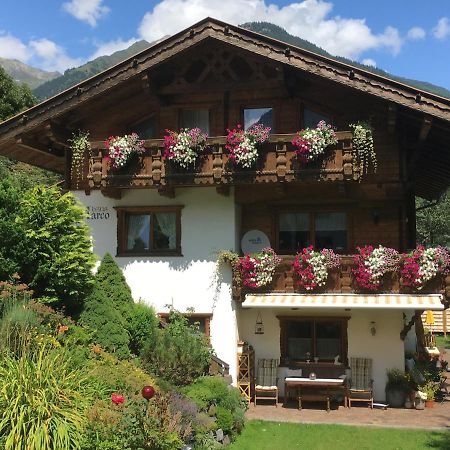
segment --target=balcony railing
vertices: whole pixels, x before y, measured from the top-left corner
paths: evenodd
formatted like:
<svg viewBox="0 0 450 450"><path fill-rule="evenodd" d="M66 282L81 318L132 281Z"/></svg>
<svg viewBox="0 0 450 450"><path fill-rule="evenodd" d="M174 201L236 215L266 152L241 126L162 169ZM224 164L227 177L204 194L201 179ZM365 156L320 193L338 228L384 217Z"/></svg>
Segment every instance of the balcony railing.
<svg viewBox="0 0 450 450"><path fill-rule="evenodd" d="M248 289L241 286L236 277L233 283L233 295L236 300L243 301L246 293L256 292L259 293L307 293L303 290L299 290L296 286L293 270L293 266L294 256L285 256L277 267L271 284L262 288L255 290ZM355 282L352 270L355 266L354 261L354 257L350 255L341 256L341 265L339 269L330 271L325 285L316 289L309 293L356 293L361 292ZM450 274L446 277L437 277L429 282L419 293L423 294L437 293L442 294L447 302L450 297ZM411 289L402 286L399 274L395 273L385 277L380 288L380 293L412 293Z"/></svg>
<svg viewBox="0 0 450 450"><path fill-rule="evenodd" d="M181 170L163 157L163 140L145 140L146 153L134 159L123 169L116 171L110 169L103 142L91 142L91 153L87 175L88 188L125 188L209 185L231 185L245 183L289 182L299 180L310 181L327 180L332 181L359 180L359 168L354 164L352 150L352 133L348 131L337 132L338 144L327 151L324 157L307 165L299 163L291 143L296 134L271 134L268 142L262 146L259 161L254 169L242 169L232 163L225 148L226 136L208 138L208 147L205 154L201 156L195 169Z"/></svg>

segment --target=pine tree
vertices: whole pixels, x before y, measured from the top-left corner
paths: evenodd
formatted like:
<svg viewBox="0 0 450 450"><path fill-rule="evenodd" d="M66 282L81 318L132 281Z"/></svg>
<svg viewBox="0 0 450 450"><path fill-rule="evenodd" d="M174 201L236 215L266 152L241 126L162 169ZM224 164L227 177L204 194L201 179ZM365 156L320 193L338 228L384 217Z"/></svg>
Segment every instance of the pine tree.
<svg viewBox="0 0 450 450"><path fill-rule="evenodd" d="M106 254L101 263L95 276L94 285L93 289L90 295L86 298L84 308L80 318L83 323L96 331L97 343L106 350L113 353L120 358L126 358L130 356L129 346L130 342L130 336L128 328L133 312L134 305L130 290L123 275L121 270L110 255Z"/></svg>

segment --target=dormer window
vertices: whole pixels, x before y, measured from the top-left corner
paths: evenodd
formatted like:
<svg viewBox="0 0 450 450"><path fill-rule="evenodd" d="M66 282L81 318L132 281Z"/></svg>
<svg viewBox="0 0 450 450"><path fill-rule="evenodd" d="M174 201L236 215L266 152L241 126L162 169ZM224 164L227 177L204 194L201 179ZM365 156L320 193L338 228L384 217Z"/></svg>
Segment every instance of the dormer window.
<svg viewBox="0 0 450 450"><path fill-rule="evenodd" d="M209 135L210 133L210 124L209 126L210 118L209 109L184 109L181 111L180 124L180 128L190 128L188 129L196 128L200 128L201 130Z"/></svg>
<svg viewBox="0 0 450 450"><path fill-rule="evenodd" d="M273 121L273 108L269 107L263 108L248 108L244 109L244 129L246 130L254 125L261 124L266 127L270 127L272 133L274 132Z"/></svg>
<svg viewBox="0 0 450 450"><path fill-rule="evenodd" d="M305 108L304 107L303 114L303 127L301 128L315 128L319 122L323 120L327 123L331 123L331 117L320 112L311 109Z"/></svg>

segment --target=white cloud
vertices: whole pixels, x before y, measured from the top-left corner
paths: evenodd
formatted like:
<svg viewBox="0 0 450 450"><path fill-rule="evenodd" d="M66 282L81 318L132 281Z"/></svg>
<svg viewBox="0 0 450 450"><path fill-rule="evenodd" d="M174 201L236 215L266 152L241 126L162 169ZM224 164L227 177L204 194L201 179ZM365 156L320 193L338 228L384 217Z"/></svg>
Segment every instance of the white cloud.
<svg viewBox="0 0 450 450"><path fill-rule="evenodd" d="M370 58L367 58L362 60L362 64L373 67L376 67L376 61Z"/></svg>
<svg viewBox="0 0 450 450"><path fill-rule="evenodd" d="M106 42L102 42L96 43L97 50L93 53L89 59L91 60L101 56L107 55L111 55L113 53L127 48L138 41L134 38L128 39L130 40L125 41L119 38L119 39Z"/></svg>
<svg viewBox="0 0 450 450"><path fill-rule="evenodd" d="M45 38L32 40L27 43L25 43L16 37L10 34L0 34L0 57L11 59L16 59L20 61L48 71L63 71L71 67L76 67L85 61L80 58L72 58L66 54L65 49L50 40Z"/></svg>
<svg viewBox="0 0 450 450"><path fill-rule="evenodd" d="M102 4L104 0L72 0L69 2L63 3L62 8L67 12L79 20L88 23L91 27L95 27L97 25L97 21L109 13L110 9Z"/></svg>
<svg viewBox="0 0 450 450"><path fill-rule="evenodd" d="M450 23L448 17L443 17L441 18L440 18L437 24L433 29L433 34L436 38L441 40L446 38L450 33Z"/></svg>
<svg viewBox="0 0 450 450"><path fill-rule="evenodd" d="M424 29L420 27L416 26L410 29L407 34L408 39L415 40L425 39L426 33Z"/></svg>
<svg viewBox="0 0 450 450"><path fill-rule="evenodd" d="M11 59L17 59L21 61L27 61L31 56L31 52L24 43L17 38L9 34L0 34L0 57Z"/></svg>
<svg viewBox="0 0 450 450"><path fill-rule="evenodd" d="M364 19L345 18L338 16L331 16L333 3L322 0L305 0L288 4L282 7L269 3L264 0L213 0L162 0L150 11L145 14L139 28L139 32L142 37L150 42L169 34L173 34L208 16L215 17L231 24L241 24L248 21L268 21L281 26L291 33L313 42L333 54L357 59L364 51L376 49L386 49L395 55L399 52L403 43L397 29L388 26L382 33L376 34L369 28Z"/></svg>
<svg viewBox="0 0 450 450"><path fill-rule="evenodd" d="M68 56L63 48L59 46L54 42L45 38L42 39L30 41L29 46L33 53L34 59L40 62L40 66L45 68L45 70L56 71L63 71L68 68L75 67L82 63L82 58L72 58Z"/></svg>

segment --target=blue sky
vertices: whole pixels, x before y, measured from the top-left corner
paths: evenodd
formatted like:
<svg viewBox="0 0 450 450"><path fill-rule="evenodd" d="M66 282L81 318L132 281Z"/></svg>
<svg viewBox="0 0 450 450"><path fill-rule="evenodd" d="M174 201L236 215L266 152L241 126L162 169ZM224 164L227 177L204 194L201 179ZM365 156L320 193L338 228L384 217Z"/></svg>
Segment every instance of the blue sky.
<svg viewBox="0 0 450 450"><path fill-rule="evenodd" d="M394 74L431 82L450 89L450 0L379 0L375 1L337 0L160 0L0 0L0 56L17 59L43 69L61 71L80 64L94 57L121 49L142 38L152 41L180 30L208 15L236 24L254 20L271 21L333 53L378 66Z"/></svg>

